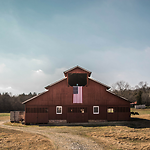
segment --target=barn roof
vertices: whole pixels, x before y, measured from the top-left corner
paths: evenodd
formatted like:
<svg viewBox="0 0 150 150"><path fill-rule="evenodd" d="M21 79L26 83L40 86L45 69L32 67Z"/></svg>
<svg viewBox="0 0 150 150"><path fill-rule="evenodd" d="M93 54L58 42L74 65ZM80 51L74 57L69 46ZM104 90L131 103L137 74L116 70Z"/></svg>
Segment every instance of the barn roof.
<svg viewBox="0 0 150 150"><path fill-rule="evenodd" d="M22 102L22 104L24 104L30 101L39 96L44 94L45 93L49 91L45 91L31 98L26 100L27 101Z"/></svg>
<svg viewBox="0 0 150 150"><path fill-rule="evenodd" d="M88 79L93 81L106 87L107 88L107 92L111 93L112 94L115 96L119 97L129 102L129 100L123 97L117 95L110 91L109 90L111 87L104 84L98 81L91 78L88 78ZM42 95L47 92L49 91L45 91L41 93L36 96L33 97L21 103L24 104L36 98L37 97L41 96ZM45 89L50 89L48 88L66 79L68 78L64 78L60 80L45 87Z"/></svg>
<svg viewBox="0 0 150 150"><path fill-rule="evenodd" d="M52 86L68 78L66 78L66 77L62 79L51 84L45 87L45 89L47 89Z"/></svg>
<svg viewBox="0 0 150 150"><path fill-rule="evenodd" d="M104 84L98 81L91 78L87 78L95 82L104 86L108 89L112 88L111 87Z"/></svg>
<svg viewBox="0 0 150 150"><path fill-rule="evenodd" d="M109 90L111 87L104 84L98 81L91 78L87 78L98 83L99 84L100 84L106 87L107 88L107 92L111 93L113 95L123 99L124 100L130 102L129 100L121 96L119 96L115 94Z"/></svg>
<svg viewBox="0 0 150 150"><path fill-rule="evenodd" d="M21 103L24 104L28 102L41 95L49 91L45 91L41 93L36 96L33 97ZM52 86L68 78L64 78L60 80L47 86L47 87L44 88L47 89Z"/></svg>
<svg viewBox="0 0 150 150"><path fill-rule="evenodd" d="M78 68L88 73L89 74L89 78L92 72L89 71L77 65L77 66L74 67L67 70L63 72L65 75L65 77L67 73L72 71L73 70Z"/></svg>
<svg viewBox="0 0 150 150"><path fill-rule="evenodd" d="M110 93L113 95L123 99L124 100L130 102L129 100L124 97L120 96L119 96L108 90L106 91Z"/></svg>
<svg viewBox="0 0 150 150"><path fill-rule="evenodd" d="M75 66L75 67L69 69L65 71L64 70L65 77L66 75L66 74L76 69L79 69L85 72L87 72L89 77L87 78L90 80L102 85L102 86L106 87L107 91L108 92L112 94L125 100L128 101L126 98L122 97L119 96L115 94L108 90L111 88L111 87L104 84L98 81L91 78L90 77L90 76L92 72L89 71L79 66ZM62 81L67 79L67 77L64 78L49 85L44 88L48 90L50 87L59 83ZM45 93L49 91L45 91L45 92L38 94L38 95L31 98L23 102L22 104L24 104L34 99L39 96L44 94Z"/></svg>

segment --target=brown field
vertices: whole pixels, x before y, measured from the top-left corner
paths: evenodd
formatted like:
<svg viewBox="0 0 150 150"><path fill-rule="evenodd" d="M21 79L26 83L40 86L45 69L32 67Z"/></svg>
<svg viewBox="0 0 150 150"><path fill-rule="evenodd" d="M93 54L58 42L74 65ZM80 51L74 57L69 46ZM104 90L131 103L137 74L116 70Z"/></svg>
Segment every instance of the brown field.
<svg viewBox="0 0 150 150"><path fill-rule="evenodd" d="M113 122L103 122L100 124L89 125L75 126L44 126L39 128L43 130L54 130L54 133L63 133L75 135L79 135L93 140L99 144L106 150L130 150L134 149L139 150L150 150L150 109L132 109L132 111L140 112L138 113L141 115L132 115L131 121ZM10 130L5 130L0 128L0 149L5 146L6 147L16 146L17 148L21 148L20 146L24 147L23 143L27 143L24 145L27 146L25 149L35 149L39 148L44 149L44 145L47 150L49 145L51 150L53 148L52 144L48 139L44 137L39 135L26 133L18 131ZM29 125L27 126L20 123L7 123L7 125L23 127L28 128L33 127L38 129L39 127L38 125L32 126ZM37 146L37 143L40 143L41 147ZM25 141L23 142L19 139L24 139ZM5 131L1 133L1 130ZM39 140L41 142L38 142L38 138ZM10 148L11 149L14 147ZM28 142L28 146L27 145Z"/></svg>
<svg viewBox="0 0 150 150"><path fill-rule="evenodd" d="M53 147L51 141L47 138L40 135L35 134L25 133L21 131L12 130L0 128L0 149L4 149L2 150L9 149L13 150L20 149L25 150L29 149L33 150L37 149L38 150L44 149L46 150L53 149Z"/></svg>
<svg viewBox="0 0 150 150"><path fill-rule="evenodd" d="M90 131L90 132L86 134L91 137L97 141L98 142L102 144L105 149L123 149L130 150L134 149L143 150L150 150L150 121L145 123L149 123L149 125L145 124L143 127L143 122L139 120L139 121L132 122L126 125L120 126L121 125L115 126L108 126L98 127L94 129L96 131ZM143 117L148 119L150 120L150 115L144 115ZM142 116L140 117L142 118Z"/></svg>
<svg viewBox="0 0 150 150"><path fill-rule="evenodd" d="M28 149L33 150L37 149L38 150L44 149L47 150L54 150L52 142L48 139L48 138L41 135L29 133L21 132L23 131L18 131L14 130L6 129L0 127L0 149L5 150L15 150L19 149L26 150ZM10 120L9 119L9 114L5 113L6 114L2 113L0 115L0 121Z"/></svg>
<svg viewBox="0 0 150 150"><path fill-rule="evenodd" d="M132 111L135 111L139 113L139 115L131 115L131 121L120 124L120 126L117 122L116 125L110 126L95 127L93 131L91 129L86 135L92 138L98 142L102 144L105 149L112 149L116 150L117 149L122 150L126 149L127 150L137 149L138 150L150 150L150 109L132 109Z"/></svg>
<svg viewBox="0 0 150 150"><path fill-rule="evenodd" d="M9 120L10 118L10 114L8 113L0 113L0 121Z"/></svg>

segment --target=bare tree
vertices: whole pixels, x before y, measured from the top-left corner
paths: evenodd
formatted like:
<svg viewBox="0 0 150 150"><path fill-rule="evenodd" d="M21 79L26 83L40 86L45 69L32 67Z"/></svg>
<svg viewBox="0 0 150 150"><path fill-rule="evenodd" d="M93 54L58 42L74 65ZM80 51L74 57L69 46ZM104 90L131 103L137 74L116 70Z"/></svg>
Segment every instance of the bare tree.
<svg viewBox="0 0 150 150"><path fill-rule="evenodd" d="M119 96L121 96L127 98L129 101L134 102L138 100L139 102L139 103L143 104L150 105L150 87L148 87L148 83L146 82L142 82L144 81L139 82L138 85L135 86L135 88L131 88L129 84L127 82L123 81L120 81L116 82L116 83L112 85L111 91L118 95Z"/></svg>

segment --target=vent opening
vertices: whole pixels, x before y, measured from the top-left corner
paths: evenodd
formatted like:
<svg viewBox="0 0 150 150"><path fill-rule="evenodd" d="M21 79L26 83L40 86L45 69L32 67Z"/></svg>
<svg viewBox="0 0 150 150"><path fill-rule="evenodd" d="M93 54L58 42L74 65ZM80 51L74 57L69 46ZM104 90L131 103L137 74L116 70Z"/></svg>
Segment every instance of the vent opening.
<svg viewBox="0 0 150 150"><path fill-rule="evenodd" d="M85 86L87 83L87 74L85 73L69 73L68 76L68 84L71 86Z"/></svg>

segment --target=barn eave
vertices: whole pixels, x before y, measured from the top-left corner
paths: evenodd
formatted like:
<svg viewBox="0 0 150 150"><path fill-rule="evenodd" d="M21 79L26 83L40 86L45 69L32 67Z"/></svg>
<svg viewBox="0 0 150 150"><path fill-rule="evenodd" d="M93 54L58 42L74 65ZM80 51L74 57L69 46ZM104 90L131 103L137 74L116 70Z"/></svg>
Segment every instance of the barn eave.
<svg viewBox="0 0 150 150"><path fill-rule="evenodd" d="M26 100L27 101L22 102L22 104L24 104L40 96L46 93L47 92L49 91L45 91L31 98Z"/></svg>
<svg viewBox="0 0 150 150"><path fill-rule="evenodd" d="M119 96L108 90L106 91L113 95L118 97L128 102L131 102L129 100L121 96Z"/></svg>
<svg viewBox="0 0 150 150"><path fill-rule="evenodd" d="M78 66L76 66L65 71L63 72L66 76L66 72L67 73L77 68L78 68L86 72L88 72L89 76L89 78L92 72L89 71L77 65Z"/></svg>
<svg viewBox="0 0 150 150"><path fill-rule="evenodd" d="M48 88L62 81L67 79L67 77L64 78L51 84L45 87L45 89L50 89Z"/></svg>
<svg viewBox="0 0 150 150"><path fill-rule="evenodd" d="M91 78L88 78L88 79L93 81L104 86L108 89L112 88L98 81Z"/></svg>

